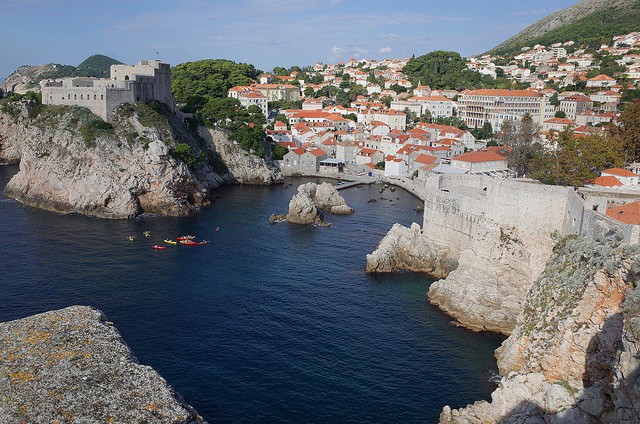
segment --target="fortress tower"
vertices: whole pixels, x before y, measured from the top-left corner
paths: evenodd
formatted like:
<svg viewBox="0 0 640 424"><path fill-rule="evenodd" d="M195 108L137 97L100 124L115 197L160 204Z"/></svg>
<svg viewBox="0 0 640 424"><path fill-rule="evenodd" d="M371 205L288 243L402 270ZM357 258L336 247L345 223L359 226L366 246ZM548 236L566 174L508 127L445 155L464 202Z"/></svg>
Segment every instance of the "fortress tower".
<svg viewBox="0 0 640 424"><path fill-rule="evenodd" d="M110 121L113 110L124 103L144 102L154 100L164 103L175 113L177 109L173 101L171 93L170 65L156 60L144 60L135 65L112 65L110 69L110 78L95 78L81 77L47 80L40 83L42 94L42 103L54 105L76 105L86 107L106 121Z"/></svg>

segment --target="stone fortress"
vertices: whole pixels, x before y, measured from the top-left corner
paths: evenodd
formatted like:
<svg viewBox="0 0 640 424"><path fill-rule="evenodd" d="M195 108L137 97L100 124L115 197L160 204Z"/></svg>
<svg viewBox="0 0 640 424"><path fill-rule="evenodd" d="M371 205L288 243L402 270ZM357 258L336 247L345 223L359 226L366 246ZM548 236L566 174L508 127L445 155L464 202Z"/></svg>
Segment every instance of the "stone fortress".
<svg viewBox="0 0 640 424"><path fill-rule="evenodd" d="M76 77L42 81L40 84L42 93L42 103L48 105L76 105L86 107L106 121L110 121L113 111L120 105L124 103L144 102L154 100L164 103L169 106L174 113L179 113L173 101L171 91L171 84L170 65L157 60L144 60L135 65L111 65L109 78Z"/></svg>

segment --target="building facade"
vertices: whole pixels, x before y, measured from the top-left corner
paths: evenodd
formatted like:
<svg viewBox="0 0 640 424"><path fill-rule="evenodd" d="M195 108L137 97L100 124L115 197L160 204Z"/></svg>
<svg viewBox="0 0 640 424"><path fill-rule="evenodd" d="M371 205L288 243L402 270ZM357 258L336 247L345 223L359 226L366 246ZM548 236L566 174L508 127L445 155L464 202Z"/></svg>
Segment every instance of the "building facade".
<svg viewBox="0 0 640 424"><path fill-rule="evenodd" d="M109 121L114 110L123 103L145 102L155 100L168 105L174 113L178 111L171 94L170 65L156 60L144 60L135 65L112 65L110 71L110 78L94 78L82 77L44 80L40 83L42 94L42 103L50 105L74 105L86 107L105 121Z"/></svg>

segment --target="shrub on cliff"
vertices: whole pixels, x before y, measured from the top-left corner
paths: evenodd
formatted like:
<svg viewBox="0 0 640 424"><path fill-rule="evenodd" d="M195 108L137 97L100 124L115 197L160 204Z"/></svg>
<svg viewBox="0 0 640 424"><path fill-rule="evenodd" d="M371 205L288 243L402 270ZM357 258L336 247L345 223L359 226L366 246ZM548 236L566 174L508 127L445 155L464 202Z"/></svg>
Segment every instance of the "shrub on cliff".
<svg viewBox="0 0 640 424"><path fill-rule="evenodd" d="M202 162L206 156L203 151L198 155L194 154L190 145L185 143L178 143L170 152L173 157L182 161L186 164L189 169L196 169Z"/></svg>

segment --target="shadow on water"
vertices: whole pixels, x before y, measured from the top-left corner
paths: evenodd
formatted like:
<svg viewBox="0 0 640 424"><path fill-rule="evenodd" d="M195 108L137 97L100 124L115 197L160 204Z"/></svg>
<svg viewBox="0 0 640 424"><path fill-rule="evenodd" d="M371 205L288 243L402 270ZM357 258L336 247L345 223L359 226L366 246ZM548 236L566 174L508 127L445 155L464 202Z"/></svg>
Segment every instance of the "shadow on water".
<svg viewBox="0 0 640 424"><path fill-rule="evenodd" d="M640 410L638 410L638 375L640 371L637 367L629 374L616 379L616 366L623 349L623 316L618 313L607 317L600 331L592 337L586 352L585 371L582 377L584 389L583 393L571 408L560 411L551 411L536 402L521 402L500 420L499 424L525 423L529 424L540 423L568 424L587 423L640 423ZM626 405L621 407L620 400Z"/></svg>

